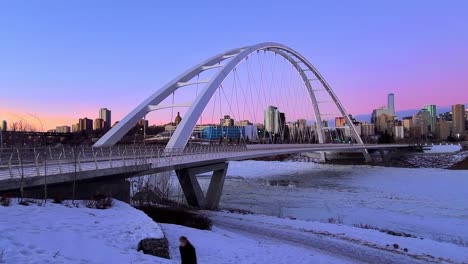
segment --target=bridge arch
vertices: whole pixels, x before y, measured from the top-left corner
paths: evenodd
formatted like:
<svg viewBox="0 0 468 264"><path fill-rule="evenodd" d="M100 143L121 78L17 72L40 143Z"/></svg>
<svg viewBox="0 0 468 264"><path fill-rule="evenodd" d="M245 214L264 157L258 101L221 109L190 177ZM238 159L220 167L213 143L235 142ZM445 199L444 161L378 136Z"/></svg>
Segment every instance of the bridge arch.
<svg viewBox="0 0 468 264"><path fill-rule="evenodd" d="M260 51L267 51L272 52L285 58L296 70L302 79L309 94L315 115L318 132L318 137L319 143L324 143L324 131L320 111L314 91L312 88L311 80L305 72L310 71L326 90L333 101L344 118L358 144L363 144L362 140L345 109L326 81L310 62L298 52L282 44L271 42L266 42L250 46L229 50L208 59L186 71L168 83L145 100L126 116L101 138L94 145L94 147L109 147L115 144L140 120L148 113L156 108L156 106L179 88L190 84L190 80L206 70L217 68L222 68L206 84L202 91L196 98L190 106L168 143L166 148L184 148L188 141L199 117L202 113L211 98L217 89L228 75L237 65L251 54ZM225 64L221 66L221 62L227 59L231 59Z"/></svg>

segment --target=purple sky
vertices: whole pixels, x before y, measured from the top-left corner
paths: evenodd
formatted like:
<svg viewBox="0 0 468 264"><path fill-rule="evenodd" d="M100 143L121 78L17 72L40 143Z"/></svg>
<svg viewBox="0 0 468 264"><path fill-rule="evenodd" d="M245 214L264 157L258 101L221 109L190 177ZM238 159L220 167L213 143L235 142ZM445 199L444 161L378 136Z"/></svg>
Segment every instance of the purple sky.
<svg viewBox="0 0 468 264"><path fill-rule="evenodd" d="M97 118L99 107L107 107L113 111L113 120L117 121L148 96L174 77L201 60L227 49L268 41L275 41L292 47L309 59L328 81L349 112L356 115L370 113L373 108L386 104L386 93L394 92L397 110L416 109L428 104L443 106L468 102L468 30L467 1L325 1L154 1L19 1L0 1L0 118L13 122L22 118L38 126L37 116L44 124L45 129L65 124L70 125L82 117Z"/></svg>

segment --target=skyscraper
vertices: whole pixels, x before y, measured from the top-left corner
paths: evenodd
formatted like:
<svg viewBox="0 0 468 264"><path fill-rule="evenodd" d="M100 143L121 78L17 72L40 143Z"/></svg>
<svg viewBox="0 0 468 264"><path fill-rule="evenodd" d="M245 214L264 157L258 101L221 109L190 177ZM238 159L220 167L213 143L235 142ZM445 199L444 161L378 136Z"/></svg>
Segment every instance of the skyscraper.
<svg viewBox="0 0 468 264"><path fill-rule="evenodd" d="M393 93L389 93L388 96L388 103L387 107L389 110L391 115L395 116L394 98L394 94Z"/></svg>
<svg viewBox="0 0 468 264"><path fill-rule="evenodd" d="M104 127L106 128L110 128L111 126L111 111L106 108L101 108L99 111L99 118L103 120L104 120Z"/></svg>
<svg viewBox="0 0 468 264"><path fill-rule="evenodd" d="M220 121L220 125L223 126L234 126L234 119L232 119L229 115L225 115L222 120L221 118Z"/></svg>
<svg viewBox="0 0 468 264"><path fill-rule="evenodd" d="M431 132L435 132L436 120L437 120L436 105L427 105L423 108L427 110L428 110L429 113L431 118L429 124L429 131Z"/></svg>
<svg viewBox="0 0 468 264"><path fill-rule="evenodd" d="M273 106L268 106L264 111L264 119L265 131L269 132L270 133L278 133L279 129L279 112L277 107Z"/></svg>
<svg viewBox="0 0 468 264"><path fill-rule="evenodd" d="M7 121L5 120L2 121L1 131L7 131L8 130L7 127Z"/></svg>
<svg viewBox="0 0 468 264"><path fill-rule="evenodd" d="M104 120L100 118L98 118L94 120L94 130L96 130L100 129L105 128L105 124L106 124Z"/></svg>
<svg viewBox="0 0 468 264"><path fill-rule="evenodd" d="M81 131L85 131L92 130L93 128L93 120L85 117L85 118L79 120L78 125L79 123L79 130Z"/></svg>
<svg viewBox="0 0 468 264"><path fill-rule="evenodd" d="M430 125L429 125L431 118L429 111L427 109L423 108L417 113L413 115L412 122L412 127L416 127L419 128L420 134L424 136L427 135L429 128Z"/></svg>
<svg viewBox="0 0 468 264"><path fill-rule="evenodd" d="M452 114L453 128L453 132L456 136L456 134L461 134L464 132L465 128L465 108L463 104L452 105Z"/></svg>

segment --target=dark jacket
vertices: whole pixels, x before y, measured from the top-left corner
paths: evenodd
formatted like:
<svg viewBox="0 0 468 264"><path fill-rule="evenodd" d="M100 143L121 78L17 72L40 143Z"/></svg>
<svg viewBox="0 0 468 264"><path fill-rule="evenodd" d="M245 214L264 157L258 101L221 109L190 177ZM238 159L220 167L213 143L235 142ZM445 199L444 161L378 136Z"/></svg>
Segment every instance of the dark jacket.
<svg viewBox="0 0 468 264"><path fill-rule="evenodd" d="M181 257L181 264L196 264L197 262L195 249L192 244L188 241L187 242L185 246L186 247L179 246L180 253Z"/></svg>

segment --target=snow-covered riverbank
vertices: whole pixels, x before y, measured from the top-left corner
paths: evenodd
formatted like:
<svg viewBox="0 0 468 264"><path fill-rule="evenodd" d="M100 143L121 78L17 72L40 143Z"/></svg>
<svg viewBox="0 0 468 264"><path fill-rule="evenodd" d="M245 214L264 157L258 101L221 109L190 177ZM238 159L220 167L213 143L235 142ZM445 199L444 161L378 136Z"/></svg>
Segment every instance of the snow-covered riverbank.
<svg viewBox="0 0 468 264"><path fill-rule="evenodd" d="M34 202L27 206L17 204L16 199L12 199L12 203L9 207L0 206L0 252L2 256L0 262L14 264L25 263L174 263L168 260L157 258L137 252L137 245L140 240L147 237L158 238L164 237L162 231L156 223L142 212L125 203L114 200L112 208L101 210L86 208L81 201L79 208L64 206L70 202L59 204L54 204L50 202L40 205Z"/></svg>
<svg viewBox="0 0 468 264"><path fill-rule="evenodd" d="M239 208L262 214L284 217L292 217L304 220L325 221L329 218L339 218L347 225L367 224L380 228L406 232L421 237L468 245L468 170L457 171L440 169L373 167L374 166L353 166L318 164L309 162L284 162L242 161L229 163L228 178L224 187L221 205L225 208ZM208 181L201 179L205 188Z"/></svg>

